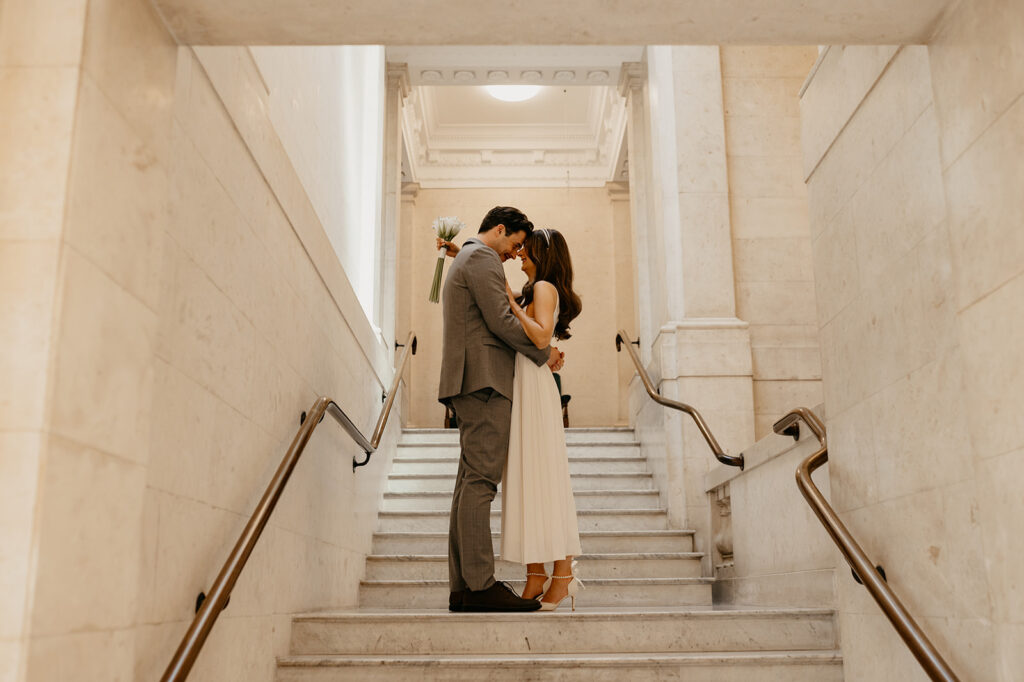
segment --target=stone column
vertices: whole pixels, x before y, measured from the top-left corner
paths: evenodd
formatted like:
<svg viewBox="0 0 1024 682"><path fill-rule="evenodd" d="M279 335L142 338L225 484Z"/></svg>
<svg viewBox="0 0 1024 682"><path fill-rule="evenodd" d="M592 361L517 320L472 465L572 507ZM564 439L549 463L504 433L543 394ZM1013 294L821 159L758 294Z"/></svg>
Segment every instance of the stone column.
<svg viewBox="0 0 1024 682"><path fill-rule="evenodd" d="M649 142L647 158L634 158L631 137L630 156L631 183L634 195L647 203L645 224L637 229L638 265L643 262L648 272L637 278L638 300L649 302L639 309L651 317L641 322L643 356L663 395L693 405L702 413L722 447L735 454L754 441L754 425L750 342L747 324L736 317L720 60L718 47L648 47L645 107L636 103L639 86L631 87L628 102L631 127L641 128L634 119L643 115ZM707 550L709 527L708 502L702 486L704 474L716 462L694 423L685 415L669 410L658 416L642 416L641 411L651 413L641 387L634 385L633 412L641 440L659 439L666 454L656 468L663 472L662 486L672 523L698 529L698 545ZM662 420L663 432L657 433L657 419Z"/></svg>
<svg viewBox="0 0 1024 682"><path fill-rule="evenodd" d="M612 207L612 214L615 257L614 277L616 329L622 329L635 334L636 320L635 270L633 252L633 232L630 219L630 188L627 182L609 182L605 184ZM634 368L626 353L618 353L619 404L617 419L618 424L628 424L630 420L629 407L629 384L634 372Z"/></svg>
<svg viewBox="0 0 1024 682"><path fill-rule="evenodd" d="M402 107L405 99L410 93L410 84L407 64L387 63L386 68L386 92L383 141L382 223L379 279L377 303L381 334L391 352L394 348L397 310L397 269L399 242L399 225L402 196Z"/></svg>
<svg viewBox="0 0 1024 682"><path fill-rule="evenodd" d="M397 249L397 265L396 324L396 333L399 340L404 339L410 331L417 331L414 326L412 316L413 286L413 265L412 250L415 214L415 201L420 188L418 183L402 182L400 195L401 207L399 218L399 235ZM403 425L408 423L411 406L410 398L413 379L413 363L409 362L403 379L404 387L400 394Z"/></svg>
<svg viewBox="0 0 1024 682"><path fill-rule="evenodd" d="M649 252L647 233L649 204L647 195L650 184L649 160L650 156L647 108L645 97L647 74L646 64L642 62L629 62L622 65L619 87L619 94L626 99L627 115L627 156L630 166L630 186L632 190L629 194L630 219L633 235L632 261L635 275L634 304L636 329L625 329L636 336L649 336L652 327L649 300L644 294L651 290ZM649 359L649 352L641 345L642 357L646 363Z"/></svg>

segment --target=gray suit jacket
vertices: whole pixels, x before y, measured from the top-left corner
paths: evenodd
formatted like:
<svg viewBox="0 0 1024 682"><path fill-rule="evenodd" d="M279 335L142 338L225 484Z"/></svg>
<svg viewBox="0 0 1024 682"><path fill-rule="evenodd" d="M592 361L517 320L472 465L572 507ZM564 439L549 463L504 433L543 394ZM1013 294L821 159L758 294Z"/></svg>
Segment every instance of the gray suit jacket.
<svg viewBox="0 0 1024 682"><path fill-rule="evenodd" d="M540 366L548 360L550 348L538 349L529 339L518 320L511 311L505 290L505 279L500 257L495 251L474 237L465 242L450 268L443 289L443 344L439 399L443 403L453 396L468 394L484 388L491 388L511 400L516 350Z"/></svg>

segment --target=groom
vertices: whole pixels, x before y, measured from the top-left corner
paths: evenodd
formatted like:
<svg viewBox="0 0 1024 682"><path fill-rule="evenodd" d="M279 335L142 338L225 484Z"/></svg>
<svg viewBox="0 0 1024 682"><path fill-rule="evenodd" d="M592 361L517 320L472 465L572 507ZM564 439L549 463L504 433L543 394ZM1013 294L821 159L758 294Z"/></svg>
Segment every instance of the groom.
<svg viewBox="0 0 1024 682"><path fill-rule="evenodd" d="M450 611L532 611L540 608L540 601L520 598L504 583L495 581L490 522L491 505L507 459L510 430L515 355L518 351L540 366L546 364L556 371L562 366L562 355L557 348L536 349L509 308L502 262L516 256L534 226L517 208L499 206L488 211L475 238L468 239L458 252L446 278L443 291L443 346L439 400L454 410L459 428L461 453L454 490L449 533Z"/></svg>

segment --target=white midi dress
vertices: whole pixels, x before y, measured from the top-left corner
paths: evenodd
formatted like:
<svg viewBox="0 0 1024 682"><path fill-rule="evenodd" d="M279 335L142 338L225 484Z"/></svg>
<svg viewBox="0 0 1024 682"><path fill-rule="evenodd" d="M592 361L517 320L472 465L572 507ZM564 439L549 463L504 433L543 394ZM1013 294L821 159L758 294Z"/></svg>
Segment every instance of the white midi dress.
<svg viewBox="0 0 1024 682"><path fill-rule="evenodd" d="M565 435L562 420L560 395L552 373L546 365L539 366L518 352L516 356L508 459L502 481L502 516L501 559L519 564L551 562L582 554L579 536L576 510L571 483Z"/></svg>

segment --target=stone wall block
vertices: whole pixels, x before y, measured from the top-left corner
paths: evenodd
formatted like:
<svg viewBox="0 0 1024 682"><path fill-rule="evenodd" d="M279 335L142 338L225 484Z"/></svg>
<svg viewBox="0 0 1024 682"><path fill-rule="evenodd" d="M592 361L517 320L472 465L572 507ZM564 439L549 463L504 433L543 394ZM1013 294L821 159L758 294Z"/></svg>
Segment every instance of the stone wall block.
<svg viewBox="0 0 1024 682"><path fill-rule="evenodd" d="M1021 207L1020 187L1024 185L1024 167L1017 161L1024 146L1024 100L1019 100L985 132L946 172L947 200L954 258L959 307L963 309L1024 271L1024 231L1019 226ZM993 173L998 174L998 179L991 178Z"/></svg>
<svg viewBox="0 0 1024 682"><path fill-rule="evenodd" d="M150 144L136 133L87 73L82 78L77 111L66 219L66 242L95 263L128 292L154 310L159 306L161 250L168 219L167 205L168 181L164 161Z"/></svg>
<svg viewBox="0 0 1024 682"><path fill-rule="evenodd" d="M87 4L86 0L47 0L43 2L31 0L6 0L3 9L3 21L0 25L0 67L11 66L77 67L80 61L84 35L83 27Z"/></svg>
<svg viewBox="0 0 1024 682"><path fill-rule="evenodd" d="M989 296L976 303L961 314L959 321L964 360L964 383L966 390L966 409L976 456L982 460L1024 446L1024 365L1021 361L1021 349L1024 344L1024 276L1021 275Z"/></svg>
<svg viewBox="0 0 1024 682"><path fill-rule="evenodd" d="M131 628L134 624L136 591L139 579L139 548L145 475L144 466L56 436L49 438L46 470L41 475L42 492L37 523L38 549L32 619L32 636L61 635L78 630Z"/></svg>
<svg viewBox="0 0 1024 682"><path fill-rule="evenodd" d="M56 239L62 234L72 135L80 72L74 67L45 69L8 68L0 65L0 90L5 94L0 100L0 173L5 179L0 191L0 239ZM5 14L4 26L13 26ZM25 2L17 4L29 6L34 3Z"/></svg>

